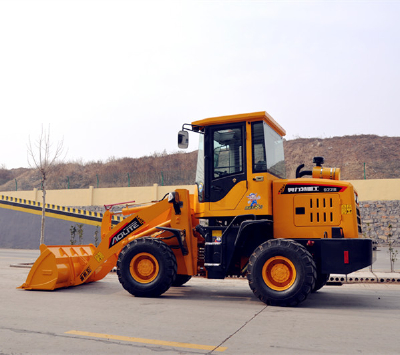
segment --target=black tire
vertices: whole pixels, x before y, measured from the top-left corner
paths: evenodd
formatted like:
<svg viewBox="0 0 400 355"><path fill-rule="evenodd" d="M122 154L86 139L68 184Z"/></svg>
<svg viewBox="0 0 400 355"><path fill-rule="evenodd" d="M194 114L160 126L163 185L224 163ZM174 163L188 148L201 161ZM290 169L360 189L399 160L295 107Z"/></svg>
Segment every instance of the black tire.
<svg viewBox="0 0 400 355"><path fill-rule="evenodd" d="M249 282L249 285L253 292L260 300L269 305L276 306L295 306L304 301L314 287L316 278L316 268L314 260L308 251L301 245L292 240L280 239L274 239L265 242L255 249L249 260L247 277Z"/></svg>
<svg viewBox="0 0 400 355"><path fill-rule="evenodd" d="M177 264L175 256L169 246L159 240L152 238L137 238L123 248L119 256L117 264L117 272L119 280L125 290L135 296L142 297L158 297L169 289L176 276Z"/></svg>
<svg viewBox="0 0 400 355"><path fill-rule="evenodd" d="M317 276L316 280L315 285L312 291L313 293L316 292L324 286L325 286L329 279L330 278L330 274L324 274L317 272Z"/></svg>
<svg viewBox="0 0 400 355"><path fill-rule="evenodd" d="M172 284L173 287L179 287L187 283L192 277L191 275L187 275L177 274L175 279Z"/></svg>

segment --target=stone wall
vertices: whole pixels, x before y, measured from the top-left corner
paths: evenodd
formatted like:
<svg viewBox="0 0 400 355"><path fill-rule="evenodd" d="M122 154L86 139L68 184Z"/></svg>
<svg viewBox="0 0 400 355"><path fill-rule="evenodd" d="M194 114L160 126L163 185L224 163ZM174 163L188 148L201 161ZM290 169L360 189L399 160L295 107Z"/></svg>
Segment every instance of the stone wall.
<svg viewBox="0 0 400 355"><path fill-rule="evenodd" d="M381 245L388 245L388 236L390 232L392 235L392 239L395 243L395 245L400 245L400 200L395 200L391 201L364 201L360 202L360 208L362 220L363 235L376 241Z"/></svg>

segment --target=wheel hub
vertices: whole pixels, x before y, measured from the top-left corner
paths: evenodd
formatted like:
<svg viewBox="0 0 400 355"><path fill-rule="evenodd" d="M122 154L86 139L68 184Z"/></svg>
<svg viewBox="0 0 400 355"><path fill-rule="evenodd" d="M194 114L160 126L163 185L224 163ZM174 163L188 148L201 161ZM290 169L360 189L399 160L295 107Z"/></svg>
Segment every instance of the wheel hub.
<svg viewBox="0 0 400 355"><path fill-rule="evenodd" d="M137 266L138 271L141 275L145 277L150 275L152 274L154 270L154 266L152 262L149 260L145 259L140 261L139 262Z"/></svg>
<svg viewBox="0 0 400 355"><path fill-rule="evenodd" d="M286 281L290 278L290 269L284 264L275 264L274 266L273 264L271 271L271 275L274 280L279 283L283 283Z"/></svg>
<svg viewBox="0 0 400 355"><path fill-rule="evenodd" d="M283 291L289 289L293 284L296 278L296 270L294 265L288 258L281 256L277 256L271 258L266 261L263 267L262 272L263 279L267 286L274 290L279 291Z"/></svg>
<svg viewBox="0 0 400 355"><path fill-rule="evenodd" d="M157 259L152 255L148 253L138 253L132 260L130 264L130 269L132 277L139 283L149 283L154 280L157 276L159 272L159 265Z"/></svg>

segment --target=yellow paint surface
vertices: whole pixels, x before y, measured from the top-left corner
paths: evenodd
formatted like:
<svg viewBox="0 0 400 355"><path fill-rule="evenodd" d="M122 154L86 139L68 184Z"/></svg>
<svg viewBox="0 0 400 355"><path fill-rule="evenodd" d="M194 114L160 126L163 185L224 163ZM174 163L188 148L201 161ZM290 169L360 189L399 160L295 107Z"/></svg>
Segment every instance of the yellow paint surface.
<svg viewBox="0 0 400 355"><path fill-rule="evenodd" d="M168 341L140 338L124 336L106 334L98 333L87 332L83 331L72 330L65 333L67 334L76 335L88 337L92 337L104 339L116 340L130 342L157 345L173 347L186 348L201 350L215 351L222 352L226 350L226 347L218 347L214 346L197 344Z"/></svg>

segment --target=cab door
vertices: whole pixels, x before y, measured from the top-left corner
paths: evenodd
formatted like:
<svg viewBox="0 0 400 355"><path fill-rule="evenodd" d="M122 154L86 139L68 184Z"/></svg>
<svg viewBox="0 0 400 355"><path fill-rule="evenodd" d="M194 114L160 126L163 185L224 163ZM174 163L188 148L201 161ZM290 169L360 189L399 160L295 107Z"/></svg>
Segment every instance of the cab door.
<svg viewBox="0 0 400 355"><path fill-rule="evenodd" d="M207 127L205 144L207 152L206 155L206 178L208 181L206 184L206 199L210 204L210 210L224 210L235 209L242 198L247 191L246 157L245 136L246 123L239 123L237 124L232 124Z"/></svg>

